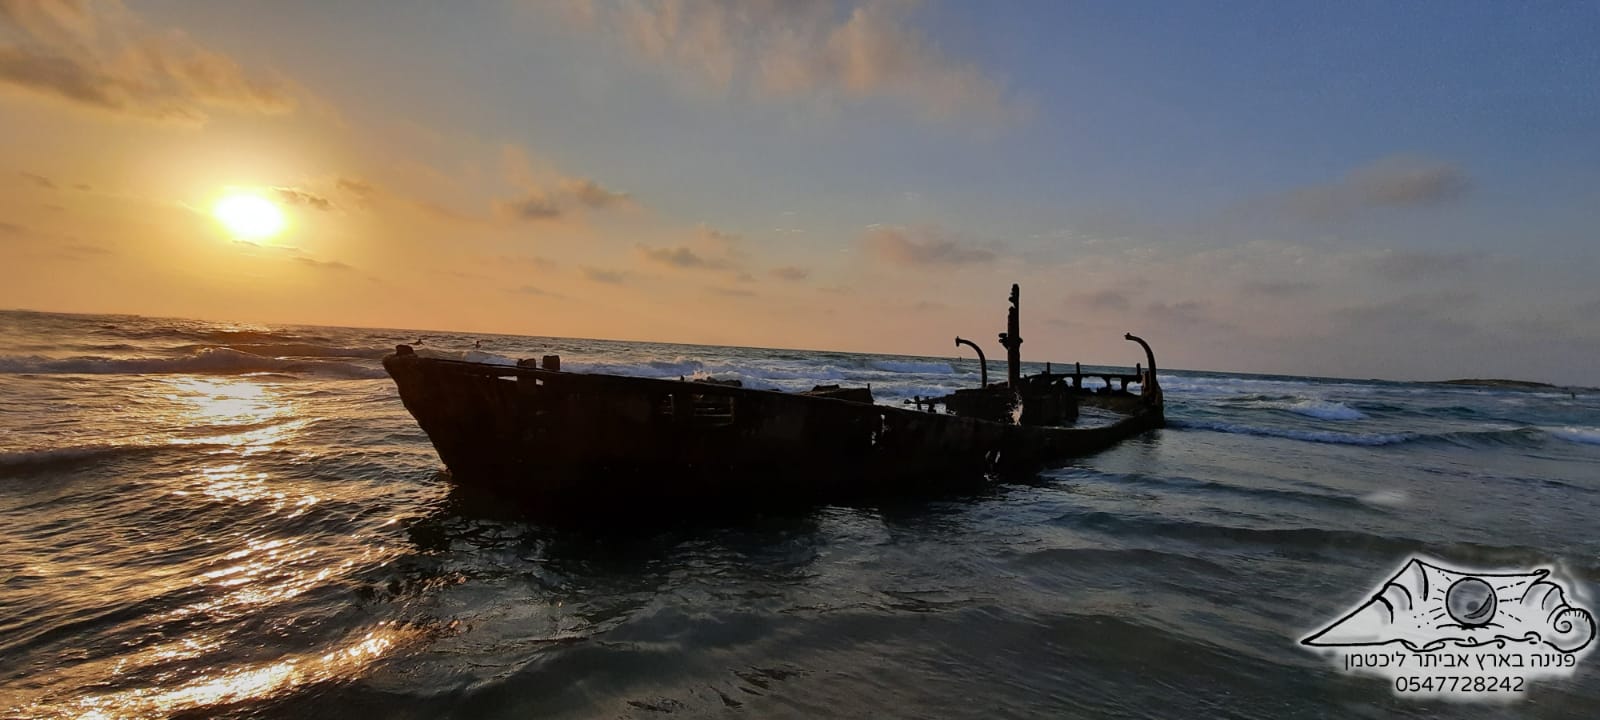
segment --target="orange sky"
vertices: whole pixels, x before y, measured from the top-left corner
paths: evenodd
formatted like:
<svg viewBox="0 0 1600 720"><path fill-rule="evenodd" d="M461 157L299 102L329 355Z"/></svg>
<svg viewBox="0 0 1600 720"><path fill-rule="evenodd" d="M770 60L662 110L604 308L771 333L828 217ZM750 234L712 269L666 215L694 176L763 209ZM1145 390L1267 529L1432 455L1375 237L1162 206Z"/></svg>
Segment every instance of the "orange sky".
<svg viewBox="0 0 1600 720"><path fill-rule="evenodd" d="M229 320L417 328L950 355L953 335L989 339L1002 328L1009 283L1022 283L1025 355L1034 360L1132 363L1123 331L1145 334L1173 367L1397 377L1494 374L1600 383L1570 356L1600 344L1589 280L1593 253L1568 250L1539 266L1517 253L1442 245L1476 212L1490 212L1483 181L1456 161L1410 147L1373 147L1290 182L1225 175L1174 193L1132 189L1134 180L1086 175L1096 138L1069 126L1090 122L1000 50L1001 36L952 34L951 6L862 1L810 9L755 2L734 15L723 4L498 3L385 18L386 9L287 4L0 2L0 308L151 314ZM211 216L218 199L240 191L272 199L290 221L278 237L242 242ZM1592 215L1568 206L1557 235ZM1172 174L1154 157L1139 183ZM1082 161L1034 162L1069 147ZM1553 331L1567 352L1538 349Z"/></svg>

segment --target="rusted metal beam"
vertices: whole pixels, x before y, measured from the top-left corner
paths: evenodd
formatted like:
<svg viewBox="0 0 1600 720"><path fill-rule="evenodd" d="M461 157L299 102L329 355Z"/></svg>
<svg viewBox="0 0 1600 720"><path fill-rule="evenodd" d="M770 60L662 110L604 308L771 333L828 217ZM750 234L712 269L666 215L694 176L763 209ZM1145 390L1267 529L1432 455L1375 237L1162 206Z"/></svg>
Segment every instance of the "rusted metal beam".
<svg viewBox="0 0 1600 720"><path fill-rule="evenodd" d="M988 388L987 373L987 363L985 354L979 345L973 342L957 336L955 339L956 346L966 345L972 347L976 352L979 358L981 379L980 382L980 388Z"/></svg>
<svg viewBox="0 0 1600 720"><path fill-rule="evenodd" d="M1020 385L1021 375L1020 345L1024 342L1020 335L1019 311L1020 307L1020 288L1018 284L1013 284L1010 296L1011 306L1008 313L1007 331L999 335L999 342L1007 349L1008 377L1008 384L1014 389Z"/></svg>

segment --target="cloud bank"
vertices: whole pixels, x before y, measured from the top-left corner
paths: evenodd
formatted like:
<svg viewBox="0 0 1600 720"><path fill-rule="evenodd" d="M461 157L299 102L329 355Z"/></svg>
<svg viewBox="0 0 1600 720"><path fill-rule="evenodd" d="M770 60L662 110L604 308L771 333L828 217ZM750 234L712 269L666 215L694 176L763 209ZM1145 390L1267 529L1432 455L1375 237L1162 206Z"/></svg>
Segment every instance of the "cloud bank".
<svg viewBox="0 0 1600 720"><path fill-rule="evenodd" d="M158 32L144 26L138 17L114 1L88 2L81 0L0 0L0 89L122 117L192 126L204 124L214 108L254 114L286 113L296 108L296 98L287 80L263 73L248 73L230 56L204 47L178 30Z"/></svg>
<svg viewBox="0 0 1600 720"><path fill-rule="evenodd" d="M665 0L658 2L579 0L568 5L575 25L615 39L644 61L676 68L718 88L765 97L858 100L892 98L933 117L1014 118L1020 110L1001 82L973 64L949 57L930 36L917 28L913 3L890 0L863 0L843 3L770 0Z"/></svg>

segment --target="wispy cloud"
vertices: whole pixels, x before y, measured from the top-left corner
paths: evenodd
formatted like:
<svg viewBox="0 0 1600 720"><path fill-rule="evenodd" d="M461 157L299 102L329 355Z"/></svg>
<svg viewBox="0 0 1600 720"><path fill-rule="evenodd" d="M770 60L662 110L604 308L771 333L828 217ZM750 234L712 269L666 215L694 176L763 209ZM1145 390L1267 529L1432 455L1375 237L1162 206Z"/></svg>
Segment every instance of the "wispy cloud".
<svg viewBox="0 0 1600 720"><path fill-rule="evenodd" d="M810 275L810 270L802 267L794 266L783 266L774 268L769 271L769 275L775 278L788 281L799 281L807 279Z"/></svg>
<svg viewBox="0 0 1600 720"><path fill-rule="evenodd" d="M555 299L566 299L566 296L532 285L521 285L508 291L518 294Z"/></svg>
<svg viewBox="0 0 1600 720"><path fill-rule="evenodd" d="M563 211L554 198L544 191L535 189L530 191L519 198L497 201L495 206L498 213L503 217L516 220L531 221L552 219L560 217Z"/></svg>
<svg viewBox="0 0 1600 720"><path fill-rule="evenodd" d="M1380 208L1412 208L1438 205L1460 197L1471 188L1471 180L1464 170L1452 164L1410 156L1393 156L1358 168L1336 182L1300 188L1280 198L1280 205L1294 215L1316 221L1341 220L1365 209Z"/></svg>
<svg viewBox="0 0 1600 720"><path fill-rule="evenodd" d="M61 249L64 254L75 257L101 256L114 254L111 249L101 245L86 243L72 243L64 246Z"/></svg>
<svg viewBox="0 0 1600 720"><path fill-rule="evenodd" d="M323 211L330 211L334 209L334 203L328 198L306 190L284 187L273 188L276 193L283 202L293 205L304 206Z"/></svg>
<svg viewBox="0 0 1600 720"><path fill-rule="evenodd" d="M1244 282L1240 288L1248 293L1280 298L1304 294L1316 288L1316 284L1308 281L1288 280L1257 280Z"/></svg>
<svg viewBox="0 0 1600 720"><path fill-rule="evenodd" d="M719 230L705 223L701 223L694 227L693 235L685 245L661 247L653 247L642 244L635 245L635 254L647 263L676 270L721 272L729 274L734 281L749 282L755 279L744 268L744 258L739 235Z"/></svg>
<svg viewBox="0 0 1600 720"><path fill-rule="evenodd" d="M499 266L505 266L531 268L540 271L548 271L559 267L559 263L548 258L537 256L507 255L501 255L486 259L486 261Z"/></svg>
<svg viewBox="0 0 1600 720"><path fill-rule="evenodd" d="M618 285L623 284L626 278L623 273L615 271L610 271L598 268L588 266L584 266L579 270L585 278L593 282L605 284Z"/></svg>
<svg viewBox="0 0 1600 720"><path fill-rule="evenodd" d="M204 47L178 30L158 31L146 27L136 15L115 2L97 3L39 0L0 0L0 27L7 27L18 42L0 45L0 89L115 115L187 125L204 124L211 109L223 109L248 113L284 113L296 106L295 93L285 79L261 73L248 73L230 56Z"/></svg>
<svg viewBox="0 0 1600 720"><path fill-rule="evenodd" d="M495 199L492 204L497 216L507 220L529 222L552 221L591 212L631 210L639 206L631 194L609 188L591 178L570 175L562 172L519 143L501 146L501 159L506 182L517 189L513 196Z"/></svg>
<svg viewBox="0 0 1600 720"><path fill-rule="evenodd" d="M349 271L355 268L345 263L338 261L321 261L305 256L294 256L292 260L303 265L320 270L335 271Z"/></svg>
<svg viewBox="0 0 1600 720"><path fill-rule="evenodd" d="M379 189L372 183L356 178L340 177L335 182L335 188L340 192L348 195L354 199L360 204L365 205L370 204L376 197Z"/></svg>
<svg viewBox="0 0 1600 720"><path fill-rule="evenodd" d="M116 254L111 248L101 244L79 241L72 236L25 226L17 223L0 221L0 247L15 247L40 257L78 261Z"/></svg>
<svg viewBox="0 0 1600 720"><path fill-rule="evenodd" d="M895 0L851 0L842 4L827 2L798 3L773 0L702 0L651 2L581 0L569 4L571 18L581 27L610 36L650 63L666 64L716 87L758 97L801 98L822 101L891 98L934 117L1014 118L1022 113L1000 80L970 63L949 56L918 27L914 4Z"/></svg>
<svg viewBox="0 0 1600 720"><path fill-rule="evenodd" d="M633 202L630 195L605 188L593 180L584 178L564 178L555 182L553 187L526 187L518 197L495 201L496 212L504 218L521 221L536 221L557 219L572 213L575 209L604 210L631 207Z"/></svg>
<svg viewBox="0 0 1600 720"><path fill-rule="evenodd" d="M1393 280L1412 280L1423 277L1436 277L1442 275L1457 276L1483 262L1486 258L1480 253L1403 251L1387 250L1368 257L1367 262L1370 268L1382 277Z"/></svg>
<svg viewBox="0 0 1600 720"><path fill-rule="evenodd" d="M894 226L876 226L868 229L861 241L864 248L881 260L900 266L951 266L990 262L996 258L996 253L985 248L975 247L951 237L943 231L935 228L909 228Z"/></svg>
<svg viewBox="0 0 1600 720"><path fill-rule="evenodd" d="M635 249L641 257L651 262L681 269L727 270L732 267L731 263L724 259L704 257L687 247L652 248L639 244Z"/></svg>
<svg viewBox="0 0 1600 720"><path fill-rule="evenodd" d="M48 177L34 173L28 172L20 172L19 176L30 183L39 188L50 190L57 189L57 185Z"/></svg>
<svg viewBox="0 0 1600 720"><path fill-rule="evenodd" d="M1075 294L1068 298L1069 304L1083 307L1094 310L1126 310L1133 306L1132 297L1130 291L1111 289Z"/></svg>
<svg viewBox="0 0 1600 720"><path fill-rule="evenodd" d="M476 282L486 281L491 279L489 276L479 273L458 270L442 269L432 271L436 274L447 277Z"/></svg>
<svg viewBox="0 0 1600 720"><path fill-rule="evenodd" d="M585 178L566 178L558 182L558 194L567 198L578 204L591 209L602 209L626 206L632 201L628 194L605 189L593 180Z"/></svg>
<svg viewBox="0 0 1600 720"><path fill-rule="evenodd" d="M1190 333L1202 330L1234 330L1238 327L1232 322L1214 317L1214 310L1210 303L1196 300L1183 300L1175 302L1158 301L1149 303L1142 309L1142 316L1159 327L1171 331L1178 329Z"/></svg>
<svg viewBox="0 0 1600 720"><path fill-rule="evenodd" d="M1349 329L1346 335L1385 338L1397 343L1426 338L1446 338L1456 342L1480 331L1472 321L1474 308L1481 304L1481 294L1470 290L1451 289L1440 291L1411 293L1398 298L1338 308L1330 314Z"/></svg>

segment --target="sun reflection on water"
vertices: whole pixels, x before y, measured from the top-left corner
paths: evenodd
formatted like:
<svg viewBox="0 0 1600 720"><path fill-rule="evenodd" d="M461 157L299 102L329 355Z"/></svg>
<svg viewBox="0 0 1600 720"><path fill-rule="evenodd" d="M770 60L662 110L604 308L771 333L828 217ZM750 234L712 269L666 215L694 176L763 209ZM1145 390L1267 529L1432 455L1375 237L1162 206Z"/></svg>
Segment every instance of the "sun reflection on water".
<svg viewBox="0 0 1600 720"><path fill-rule="evenodd" d="M317 655L300 655L265 664L249 664L200 675L171 688L148 687L80 698L72 708L31 708L60 717L95 718L155 718L193 709L263 700L282 696L297 688L314 683L339 681L352 678L400 646L423 637L425 630L385 621L375 628L345 641L331 650Z"/></svg>
<svg viewBox="0 0 1600 720"><path fill-rule="evenodd" d="M246 377L173 376L161 379L162 385L156 394L166 401L140 420L158 432L164 431L177 435L160 439L172 444L189 445L221 445L241 455L248 455L288 441L309 423L298 401L277 385Z"/></svg>
<svg viewBox="0 0 1600 720"><path fill-rule="evenodd" d="M274 385L247 378L224 378L180 376L163 379L166 417L150 418L153 425L180 429L176 434L160 440L169 444L215 447L204 453L202 465L195 470L194 483L172 491L179 495L197 494L211 499L237 502L272 501L271 513L292 507L297 515L317 502L315 495L292 496L280 487L274 487L269 474L247 464L250 457L287 446L311 422L293 398Z"/></svg>

